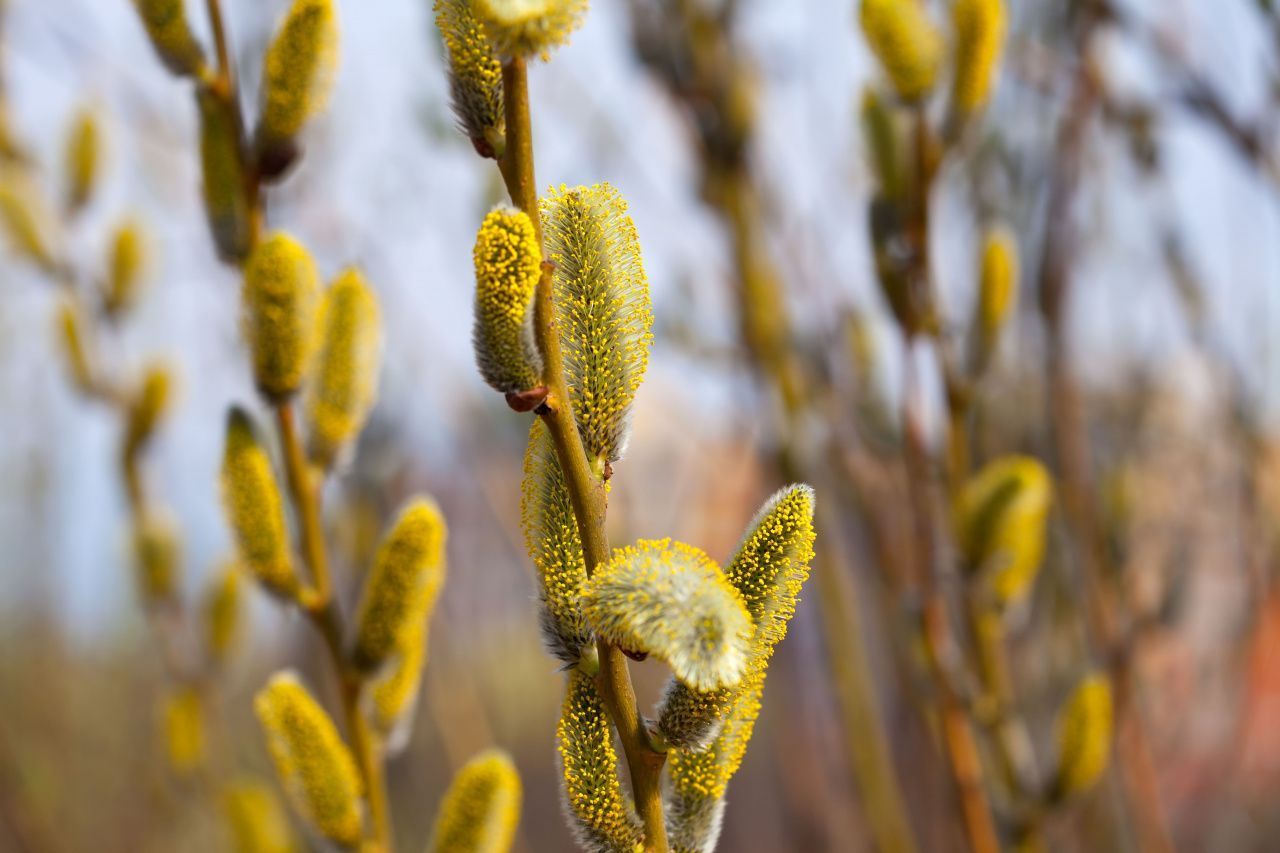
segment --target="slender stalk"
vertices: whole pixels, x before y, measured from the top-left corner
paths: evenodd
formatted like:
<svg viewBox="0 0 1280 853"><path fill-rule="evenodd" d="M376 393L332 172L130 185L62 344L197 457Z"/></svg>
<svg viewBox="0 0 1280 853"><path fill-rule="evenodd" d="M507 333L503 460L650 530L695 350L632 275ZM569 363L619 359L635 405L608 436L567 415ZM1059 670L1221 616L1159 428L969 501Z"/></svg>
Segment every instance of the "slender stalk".
<svg viewBox="0 0 1280 853"><path fill-rule="evenodd" d="M586 570L589 575L610 556L605 527L607 500L604 481L591 470L572 411L554 317L551 267L546 266L539 284L535 304L535 333L545 366L543 379L549 394L538 410L551 435L564 476L582 541ZM630 773L636 808L644 826L646 852L664 853L668 850L661 792L661 774L667 755L653 748L637 704L626 659L620 649L602 641L597 644L600 669L596 683L621 740ZM540 243L542 232L536 192L526 61L518 56L503 64L503 80L507 139L504 154L498 164L513 202L531 218Z"/></svg>
<svg viewBox="0 0 1280 853"><path fill-rule="evenodd" d="M293 401L284 401L274 408L284 456L287 482L298 517L304 559L310 572L312 587L304 603L310 611L326 609L332 597L332 586L323 534L320 510L319 482L307 465L298 431Z"/></svg>

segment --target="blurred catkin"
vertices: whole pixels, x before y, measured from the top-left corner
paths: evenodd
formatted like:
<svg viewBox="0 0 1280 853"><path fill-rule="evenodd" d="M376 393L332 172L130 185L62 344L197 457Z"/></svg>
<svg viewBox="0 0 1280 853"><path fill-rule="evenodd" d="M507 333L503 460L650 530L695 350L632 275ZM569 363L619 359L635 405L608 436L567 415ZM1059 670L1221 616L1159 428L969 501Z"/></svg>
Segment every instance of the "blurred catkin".
<svg viewBox="0 0 1280 853"><path fill-rule="evenodd" d="M432 853L505 853L510 849L520 815L522 788L515 766L509 756L501 751L493 750L478 754L458 771L442 801L429 848Z"/></svg>
<svg viewBox="0 0 1280 853"><path fill-rule="evenodd" d="M324 108L334 81L338 57L339 30L336 13L332 0L295 0L266 53L262 89L262 112L259 129L261 139L269 143L286 142L297 136L306 122Z"/></svg>
<svg viewBox="0 0 1280 853"><path fill-rule="evenodd" d="M361 430L376 399L382 349L380 312L377 297L357 269L345 270L331 285L322 296L318 317L319 350L306 393L309 451L313 460L325 466Z"/></svg>
<svg viewBox="0 0 1280 853"><path fill-rule="evenodd" d="M155 50L167 68L177 75L195 76L203 66L203 51L191 31L187 19L184 0L134 0L134 4Z"/></svg>
<svg viewBox="0 0 1280 853"><path fill-rule="evenodd" d="M988 101L997 78L1007 23L1004 0L955 0L952 8L955 44L954 103L961 112L971 113L982 108Z"/></svg>
<svg viewBox="0 0 1280 853"><path fill-rule="evenodd" d="M220 96L201 87L197 92L200 123L200 149L202 173L202 197L211 234L220 258L230 263L240 263L249 252L252 231L250 206L239 131Z"/></svg>
<svg viewBox="0 0 1280 853"><path fill-rule="evenodd" d="M653 318L648 284L643 267L637 232L620 194L607 183L589 187L559 188L540 201L547 259L556 266L553 280L555 313L573 410L589 459L594 463L610 463L621 459L629 436L631 405L647 368Z"/></svg>
<svg viewBox="0 0 1280 853"><path fill-rule="evenodd" d="M229 562L216 573L205 592L203 603L203 626L206 652L214 663L223 663L237 643L243 630L243 595L241 587L241 570L234 560Z"/></svg>
<svg viewBox="0 0 1280 853"><path fill-rule="evenodd" d="M84 322L77 304L65 298L58 306L57 325L58 336L69 375L76 387L83 393L90 393L94 387L93 373L86 347L84 332Z"/></svg>
<svg viewBox="0 0 1280 853"><path fill-rule="evenodd" d="M427 655L427 625L425 618L412 624L406 634L397 641L392 660L378 673L368 692L368 706L365 712L375 728L383 738L386 754L391 755L399 753L408 743L413 715L415 711Z"/></svg>
<svg viewBox="0 0 1280 853"><path fill-rule="evenodd" d="M898 133L893 112L872 86L868 86L864 91L861 109L862 128L872 170L884 197L891 199L901 199L904 190L900 158Z"/></svg>
<svg viewBox="0 0 1280 853"><path fill-rule="evenodd" d="M233 853L296 853L300 848L296 841L287 816L274 790L265 783L252 779L238 781L228 786L222 797L223 807L230 827Z"/></svg>
<svg viewBox="0 0 1280 853"><path fill-rule="evenodd" d="M368 578L356 618L356 632L352 657L357 666L366 671L376 670L393 655L429 615L444 580L444 555L446 532L444 519L434 501L418 497L406 507L380 546Z"/></svg>
<svg viewBox="0 0 1280 853"><path fill-rule="evenodd" d="M539 57L546 60L554 49L568 42L570 36L582 23L588 8L588 0L473 0L476 14L497 54L504 58L517 57Z"/></svg>
<svg viewBox="0 0 1280 853"><path fill-rule="evenodd" d="M436 23L445 45L449 67L449 79L452 107L460 128L471 140L478 152L487 157L501 157L505 148L505 124L501 65L475 13L473 0L436 0L434 7Z"/></svg>
<svg viewBox="0 0 1280 853"><path fill-rule="evenodd" d="M140 223L131 218L120 222L114 230L108 252L106 277L102 297L104 309L109 316L116 317L132 306L136 299L147 266L147 250L144 232Z"/></svg>
<svg viewBox="0 0 1280 853"><path fill-rule="evenodd" d="M1017 294L1019 270L1017 248L1013 235L1006 228L996 227L989 230L984 239L981 265L976 329L979 366L985 366L995 351L1001 331L1013 307Z"/></svg>
<svg viewBox="0 0 1280 853"><path fill-rule="evenodd" d="M522 487L521 515L526 545L535 568L542 607L540 621L545 644L552 655L567 665L578 665L584 654L594 649L593 634L582 610L581 597L587 577L579 529L550 433L540 418L532 422L524 463L524 476Z"/></svg>
<svg viewBox="0 0 1280 853"><path fill-rule="evenodd" d="M477 363L483 379L498 392L512 394L530 390L539 385L542 365L534 337L533 322L534 295L541 275L542 253L530 218L519 209L503 206L492 210L485 218L477 236L473 251L476 285L473 342Z"/></svg>
<svg viewBox="0 0 1280 853"><path fill-rule="evenodd" d="M165 698L163 709L163 728L167 758L173 771L180 776L190 775L204 765L206 754L205 719L203 700L198 689L192 686L185 686L176 689Z"/></svg>
<svg viewBox="0 0 1280 853"><path fill-rule="evenodd" d="M943 52L943 40L922 0L862 0L860 18L862 30L869 46L881 64L898 95L906 101L918 101L932 90L940 70Z"/></svg>
<svg viewBox="0 0 1280 853"><path fill-rule="evenodd" d="M124 446L126 455L134 455L150 438L170 406L173 382L169 368L163 363L153 363L145 370L140 386L131 396L128 406L125 430L125 441Z"/></svg>
<svg viewBox="0 0 1280 853"><path fill-rule="evenodd" d="M570 825L580 849L588 853L631 853L639 847L642 838L639 822L628 799L624 796L617 772L618 757L614 747L612 728L592 677L579 669L572 669L569 674L566 694L557 731L557 744L562 770L562 797L571 820Z"/></svg>
<svg viewBox="0 0 1280 853"><path fill-rule="evenodd" d="M270 591L291 602L296 596L298 585L290 557L283 503L277 481L267 454L259 442L248 415L240 408L233 408L229 414L221 476L223 505L242 560L247 569Z"/></svg>
<svg viewBox="0 0 1280 853"><path fill-rule="evenodd" d="M68 131L64 155L68 206L72 211L79 210L89 202L97 185L101 167L102 153L101 135L97 118L92 109L84 108L76 114Z"/></svg>
<svg viewBox="0 0 1280 853"><path fill-rule="evenodd" d="M242 299L244 306L244 330L251 352L257 386L273 402L288 398L300 388L316 346L316 318L320 281L315 265L306 249L296 239L277 231L257 246L246 263Z"/></svg>
<svg viewBox="0 0 1280 853"><path fill-rule="evenodd" d="M134 521L132 538L139 596L146 607L150 608L162 605L172 600L176 592L181 553L181 541L177 524L170 515L159 510L151 509L136 517Z"/></svg>
<svg viewBox="0 0 1280 853"><path fill-rule="evenodd" d="M361 784L356 763L329 716L291 672L280 672L255 697L254 706L281 784L295 809L316 832L339 845L354 847L362 837Z"/></svg>
<svg viewBox="0 0 1280 853"><path fill-rule="evenodd" d="M1025 456L1009 456L991 462L966 483L957 500L956 519L958 544L968 569L979 574L997 604L1006 605L1024 596L1030 589L1041 564L1046 542L1046 525L1052 497L1052 483L1049 473L1039 461Z"/></svg>
<svg viewBox="0 0 1280 853"><path fill-rule="evenodd" d="M40 194L28 178L12 168L0 173L0 221L14 250L30 262L47 271L55 271L56 263L52 247L53 221Z"/></svg>
<svg viewBox="0 0 1280 853"><path fill-rule="evenodd" d="M587 581L582 603L587 619L602 639L629 651L649 654L666 662L680 680L699 691L735 686L743 676L750 652L752 621L737 590L730 584L714 561L699 549L668 539L639 541L633 546L615 550L612 559Z"/></svg>
<svg viewBox="0 0 1280 853"><path fill-rule="evenodd" d="M1059 717L1056 734L1058 755L1057 772L1052 795L1055 800L1083 792L1093 786L1106 770L1110 757L1113 723L1113 704L1110 683L1104 674L1091 674L1082 680L1072 693Z"/></svg>

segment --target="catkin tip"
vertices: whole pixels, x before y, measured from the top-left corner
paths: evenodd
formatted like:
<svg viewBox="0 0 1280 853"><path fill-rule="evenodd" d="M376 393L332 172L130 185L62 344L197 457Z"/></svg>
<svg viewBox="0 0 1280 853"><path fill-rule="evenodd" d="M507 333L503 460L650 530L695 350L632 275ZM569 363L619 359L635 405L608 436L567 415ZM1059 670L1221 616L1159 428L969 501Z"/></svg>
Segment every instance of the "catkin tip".
<svg viewBox="0 0 1280 853"><path fill-rule="evenodd" d="M476 14L497 54L502 57L538 57L544 60L548 59L551 51L567 43L571 34L580 27L588 9L588 0L474 0Z"/></svg>
<svg viewBox="0 0 1280 853"><path fill-rule="evenodd" d="M955 0L952 10L955 44L955 73L953 95L955 105L962 113L971 113L982 108L989 99L997 77L1007 24L1004 0Z"/></svg>
<svg viewBox="0 0 1280 853"><path fill-rule="evenodd" d="M265 147L287 142L299 134L305 123L324 108L333 85L338 56L339 29L333 0L295 0L266 52L262 89L262 112L259 128L259 144Z"/></svg>
<svg viewBox="0 0 1280 853"><path fill-rule="evenodd" d="M860 22L867 43L879 61L898 95L906 101L917 101L928 95L934 86L941 67L943 47L943 41L922 0L861 0Z"/></svg>
<svg viewBox="0 0 1280 853"><path fill-rule="evenodd" d="M441 804L429 849L433 853L505 853L510 847L519 821L522 797L522 787L514 763L506 753L499 750L489 750L474 757L458 771Z"/></svg>

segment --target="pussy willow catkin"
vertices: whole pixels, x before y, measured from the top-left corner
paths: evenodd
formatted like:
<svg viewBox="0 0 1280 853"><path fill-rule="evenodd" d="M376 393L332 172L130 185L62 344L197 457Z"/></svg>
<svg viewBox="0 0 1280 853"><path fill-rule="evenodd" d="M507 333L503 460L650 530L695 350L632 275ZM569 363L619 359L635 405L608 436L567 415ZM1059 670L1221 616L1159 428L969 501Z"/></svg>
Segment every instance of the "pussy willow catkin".
<svg viewBox="0 0 1280 853"><path fill-rule="evenodd" d="M102 295L103 306L109 316L118 316L132 306L136 300L147 265L147 253L146 240L141 224L134 219L128 218L118 223L112 235L107 262L107 274Z"/></svg>
<svg viewBox="0 0 1280 853"><path fill-rule="evenodd" d="M262 112L258 133L265 142L289 141L301 131L305 123L324 108L333 84L338 58L339 31L333 0L295 0L270 45L265 56L262 90Z"/></svg>
<svg viewBox="0 0 1280 853"><path fill-rule="evenodd" d="M1019 272L1017 246L1012 234L1007 229L997 227L989 230L985 236L981 259L976 333L978 337L980 364L985 364L994 352L1001 332L1014 306L1017 294Z"/></svg>
<svg viewBox="0 0 1280 853"><path fill-rule="evenodd" d="M962 112L973 112L983 107L988 101L998 75L1000 58L1007 24L1004 0L955 0L952 9L955 43L954 102Z"/></svg>
<svg viewBox="0 0 1280 853"><path fill-rule="evenodd" d="M245 335L251 351L255 376L259 389L271 400L285 400L300 388L316 346L316 316L319 292L319 275L309 254L299 241L286 234L277 231L256 247L246 263L242 293Z"/></svg>
<svg viewBox="0 0 1280 853"><path fill-rule="evenodd" d="M943 41L922 0L862 0L860 19L862 29L868 44L880 63L898 95L905 100L914 101L926 96L933 88L941 68L943 51Z"/></svg>
<svg viewBox="0 0 1280 853"><path fill-rule="evenodd" d="M195 76L204 64L203 51L191 31L187 19L184 0L134 0L134 4L155 50L166 67L176 75Z"/></svg>
<svg viewBox="0 0 1280 853"><path fill-rule="evenodd" d="M229 785L222 795L222 804L230 826L234 850L238 853L296 853L301 848L295 838L287 816L272 787L258 780L244 778Z"/></svg>
<svg viewBox="0 0 1280 853"><path fill-rule="evenodd" d="M241 582L241 571L236 561L229 561L214 576L205 592L202 611L205 648L211 661L216 664L224 663L243 633L243 594Z"/></svg>
<svg viewBox="0 0 1280 853"><path fill-rule="evenodd" d="M472 0L476 14L497 54L503 57L540 57L545 60L553 50L568 42L570 36L582 23L588 8L588 0Z"/></svg>
<svg viewBox="0 0 1280 853"><path fill-rule="evenodd" d="M473 0L436 0L434 6L436 23L445 45L449 67L449 81L453 111L460 128L484 157L500 157L505 147L505 123L501 65L475 13Z"/></svg>
<svg viewBox="0 0 1280 853"><path fill-rule="evenodd" d="M485 218L477 236L473 252L476 286L473 342L478 367L486 383L501 393L518 393L539 386L542 365L534 337L533 322L534 295L541 276L542 254L531 220L523 211L503 205L491 211Z"/></svg>
<svg viewBox="0 0 1280 853"><path fill-rule="evenodd" d="M97 185L102 162L102 142L97 118L93 111L87 108L81 110L74 118L67 137L65 155L65 172L67 176L67 199L68 207L75 210L85 206L89 201Z"/></svg>
<svg viewBox="0 0 1280 853"><path fill-rule="evenodd" d="M996 603L1004 605L1019 599L1029 591L1040 566L1045 548L1047 519L1052 497L1052 481L1041 462L1029 457L1011 456L993 461L976 474L963 488L958 498L956 511L958 543L969 570L980 573Z"/></svg>
<svg viewBox="0 0 1280 853"><path fill-rule="evenodd" d="M476 756L458 771L441 804L429 849L433 853L505 853L510 848L519 819L522 796L520 779L509 756L497 750L491 750Z"/></svg>
<svg viewBox="0 0 1280 853"><path fill-rule="evenodd" d="M1114 712L1110 683L1104 674L1092 674L1082 680L1069 698L1058 720L1056 736L1058 752L1058 762L1053 794L1059 798L1081 793L1094 785L1107 769L1110 757Z"/></svg>
<svg viewBox="0 0 1280 853"><path fill-rule="evenodd" d="M250 204L246 194L246 184L239 132L219 95L200 87L197 92L200 126L200 155L202 174L202 198L211 235L220 258L230 263L240 263L249 252L251 232Z"/></svg>

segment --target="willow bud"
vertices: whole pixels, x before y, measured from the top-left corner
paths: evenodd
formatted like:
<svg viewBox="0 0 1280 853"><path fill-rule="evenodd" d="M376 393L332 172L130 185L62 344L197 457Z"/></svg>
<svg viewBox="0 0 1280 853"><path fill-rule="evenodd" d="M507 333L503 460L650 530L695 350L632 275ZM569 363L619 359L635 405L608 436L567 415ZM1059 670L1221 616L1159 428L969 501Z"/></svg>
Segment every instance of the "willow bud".
<svg viewBox="0 0 1280 853"><path fill-rule="evenodd" d="M259 144L270 145L288 142L299 134L305 123L324 108L333 85L338 56L339 30L333 0L294 0L284 21L275 35L266 53L262 89L262 112L259 129Z"/></svg>
<svg viewBox="0 0 1280 853"><path fill-rule="evenodd" d="M1058 765L1051 798L1057 800L1084 792L1093 786L1105 772L1109 763L1113 724L1113 704L1110 683L1104 675L1094 674L1082 680L1069 698L1058 720L1057 731Z"/></svg>
<svg viewBox="0 0 1280 853"><path fill-rule="evenodd" d="M184 0L134 0L134 4L155 50L166 67L177 76L197 76L204 64L203 51L191 31L186 16Z"/></svg>
<svg viewBox="0 0 1280 853"><path fill-rule="evenodd" d="M103 306L109 316L116 317L132 306L136 300L140 284L145 273L147 264L146 242L142 226L135 220L127 219L117 225L112 236L107 261L108 272L102 296Z"/></svg>
<svg viewBox="0 0 1280 853"><path fill-rule="evenodd" d="M935 84L942 62L943 40L921 0L862 0L860 22L867 43L881 64L898 95L906 101L917 101L928 95Z"/></svg>
<svg viewBox="0 0 1280 853"><path fill-rule="evenodd" d="M101 166L101 136L97 119L92 110L84 109L77 114L68 132L65 150L65 170L67 185L67 204L72 211L78 210L88 203L97 184Z"/></svg>
<svg viewBox="0 0 1280 853"><path fill-rule="evenodd" d="M1052 480L1041 462L1029 457L1012 456L992 461L967 483L958 497L956 514L958 543L969 570L980 574L998 604L1006 605L1023 597L1030 589L1041 564L1045 547L1047 518L1052 498Z"/></svg>
<svg viewBox="0 0 1280 853"><path fill-rule="evenodd" d="M507 754L495 749L477 755L458 771L443 799L428 850L434 853L506 853L510 849L520 814L522 791L520 780L513 762Z"/></svg>
<svg viewBox="0 0 1280 853"><path fill-rule="evenodd" d="M249 252L252 231L250 210L239 129L231 118L223 96L202 87L196 91L200 122L200 145L202 176L202 196L207 220L219 257L229 263L241 263Z"/></svg>
<svg viewBox="0 0 1280 853"><path fill-rule="evenodd" d="M243 329L251 350L255 376L259 390L272 401L286 400L300 388L315 349L317 301L320 287L318 272L308 252L297 240L278 231L259 244L250 256L245 267L242 300L245 307Z"/></svg>
<svg viewBox="0 0 1280 853"><path fill-rule="evenodd" d="M987 103L998 74L1007 23L1004 0L955 0L952 8L955 37L955 57L954 104L963 113L971 113L980 109Z"/></svg>
<svg viewBox="0 0 1280 853"><path fill-rule="evenodd" d="M248 415L240 408L233 408L229 414L221 476L223 505L243 563L268 590L288 601L295 600L299 586L290 557L283 503L271 463L255 433Z"/></svg>

